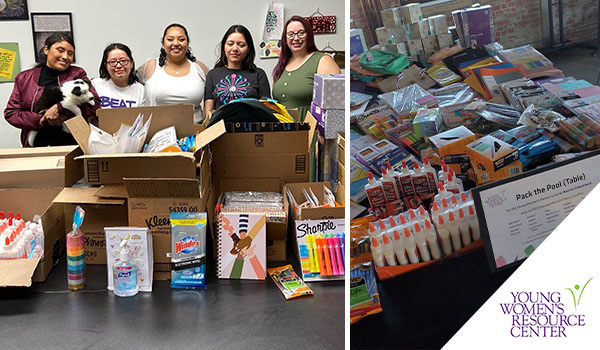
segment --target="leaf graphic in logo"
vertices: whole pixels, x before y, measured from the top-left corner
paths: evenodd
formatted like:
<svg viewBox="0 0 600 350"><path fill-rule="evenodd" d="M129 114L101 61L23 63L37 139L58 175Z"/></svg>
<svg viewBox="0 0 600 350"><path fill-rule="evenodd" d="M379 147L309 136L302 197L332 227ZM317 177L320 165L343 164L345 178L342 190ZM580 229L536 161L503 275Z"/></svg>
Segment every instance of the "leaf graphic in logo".
<svg viewBox="0 0 600 350"><path fill-rule="evenodd" d="M590 277L590 278L581 289L580 293L579 291L579 296L580 297L576 298L575 294L571 288L567 288L565 289L569 290L572 295L574 303L575 311L580 302L582 294L586 287L592 279L594 277ZM580 287L577 283L574 287L574 288L576 291L580 289Z"/></svg>

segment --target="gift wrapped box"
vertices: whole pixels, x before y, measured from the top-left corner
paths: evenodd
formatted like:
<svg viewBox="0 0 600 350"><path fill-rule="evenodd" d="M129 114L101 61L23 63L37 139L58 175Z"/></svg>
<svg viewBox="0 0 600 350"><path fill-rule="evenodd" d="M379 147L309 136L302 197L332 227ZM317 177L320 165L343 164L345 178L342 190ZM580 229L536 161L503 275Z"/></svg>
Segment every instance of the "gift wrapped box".
<svg viewBox="0 0 600 350"><path fill-rule="evenodd" d="M343 74L314 74L313 98L313 102L323 109L329 110L338 109L345 109L345 78Z"/></svg>

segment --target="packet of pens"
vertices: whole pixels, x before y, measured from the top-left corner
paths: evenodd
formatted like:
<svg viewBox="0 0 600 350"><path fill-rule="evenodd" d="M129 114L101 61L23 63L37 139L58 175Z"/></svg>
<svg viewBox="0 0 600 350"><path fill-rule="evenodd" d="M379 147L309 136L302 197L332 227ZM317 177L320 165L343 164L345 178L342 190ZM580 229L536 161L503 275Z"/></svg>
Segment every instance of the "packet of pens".
<svg viewBox="0 0 600 350"><path fill-rule="evenodd" d="M433 200L429 212L422 207L417 210L409 210L400 214L376 221L368 223L368 233L371 256L375 264L379 279L386 279L439 261L447 257L457 256L474 250L482 246L476 213L470 192L460 192L456 194L444 191Z"/></svg>
<svg viewBox="0 0 600 350"><path fill-rule="evenodd" d="M77 206L74 213L73 219L72 230L66 236L67 262L67 274L68 288L71 290L75 290L82 289L85 285L85 265L84 238L84 234L80 229L86 212L79 206Z"/></svg>
<svg viewBox="0 0 600 350"><path fill-rule="evenodd" d="M382 308L380 304L380 299L377 287L375 271L370 250L369 239L364 233L368 226L369 221L367 217L363 217L358 219L352 220L350 231L351 236L350 259L350 320L352 324L369 315L382 312Z"/></svg>
<svg viewBox="0 0 600 350"><path fill-rule="evenodd" d="M314 293L295 272L290 264L274 268L268 268L267 271L280 291L284 296L286 300L306 295L311 295Z"/></svg>

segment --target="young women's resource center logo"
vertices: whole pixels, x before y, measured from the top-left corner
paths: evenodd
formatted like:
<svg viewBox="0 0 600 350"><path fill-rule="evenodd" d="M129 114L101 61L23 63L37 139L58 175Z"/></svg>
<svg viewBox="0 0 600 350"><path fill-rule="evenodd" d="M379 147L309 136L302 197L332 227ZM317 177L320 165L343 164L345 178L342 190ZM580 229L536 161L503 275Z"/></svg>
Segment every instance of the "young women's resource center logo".
<svg viewBox="0 0 600 350"><path fill-rule="evenodd" d="M592 279L591 277L582 287L578 283L573 288L564 288L570 293L557 291L537 292L523 291L511 292L511 300L507 303L500 303L501 310L504 315L510 316L511 322L510 335L515 338L522 337L567 337L569 327L582 327L586 325L584 314L576 312L577 307L581 305L583 293L585 289ZM572 305L573 312L569 311Z"/></svg>

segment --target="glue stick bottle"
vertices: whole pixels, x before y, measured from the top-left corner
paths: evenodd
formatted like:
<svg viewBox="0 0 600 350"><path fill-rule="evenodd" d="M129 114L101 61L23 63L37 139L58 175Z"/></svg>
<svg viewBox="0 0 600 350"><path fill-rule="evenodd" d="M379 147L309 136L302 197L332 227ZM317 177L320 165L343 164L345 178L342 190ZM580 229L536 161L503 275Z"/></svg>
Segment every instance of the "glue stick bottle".
<svg viewBox="0 0 600 350"><path fill-rule="evenodd" d="M419 260L417 252L417 247L414 236L413 236L407 226L404 229L404 239L405 249L408 255L410 262L413 264L419 263Z"/></svg>
<svg viewBox="0 0 600 350"><path fill-rule="evenodd" d="M427 246L427 241L425 233L420 224L417 222L414 226L414 237L421 257L423 261L427 261L431 260Z"/></svg>
<svg viewBox="0 0 600 350"><path fill-rule="evenodd" d="M471 242L471 236L469 230L468 220L467 217L464 212L463 208L459 208L458 211L458 217L457 224L458 222L458 227L462 240L463 245L465 246L470 244Z"/></svg>
<svg viewBox="0 0 600 350"><path fill-rule="evenodd" d="M437 259L441 258L441 252L438 243L437 235L435 230L429 220L425 220L425 233L428 245L433 259Z"/></svg>
<svg viewBox="0 0 600 350"><path fill-rule="evenodd" d="M411 179L415 192L419 196L427 195L430 193L429 190L428 179L427 175L421 170L420 166L417 161L413 161L413 166L414 168L412 176L411 174Z"/></svg>
<svg viewBox="0 0 600 350"><path fill-rule="evenodd" d="M439 192L435 195L434 200L435 201L441 201L442 198L449 198L452 194L446 190L446 189L443 182L439 180L438 184Z"/></svg>
<svg viewBox="0 0 600 350"><path fill-rule="evenodd" d="M450 233L450 237L451 237L454 250L457 250L462 248L461 240L457 222L454 217L454 215L452 211L451 210L448 214L448 222L447 227Z"/></svg>
<svg viewBox="0 0 600 350"><path fill-rule="evenodd" d="M443 215L439 215L436 223L437 233L440 239L441 246L445 256L449 256L452 252L452 248L450 238L450 233L446 225Z"/></svg>
<svg viewBox="0 0 600 350"><path fill-rule="evenodd" d="M401 173L394 170L391 166L390 161L386 162L387 169L387 173L391 175L394 179L396 183L396 188L398 192L398 196L399 198L403 198L405 196L403 192L401 181L400 179Z"/></svg>
<svg viewBox="0 0 600 350"><path fill-rule="evenodd" d="M415 190L413 186L412 177L412 173L413 175L414 171L409 169L407 166L405 161L402 161L402 165L400 179L402 190L405 196L409 197L415 194Z"/></svg>
<svg viewBox="0 0 600 350"><path fill-rule="evenodd" d="M400 264L400 265L404 265L408 264L405 247L404 244L404 240L402 236L398 232L398 230L394 230L394 236L393 234L394 242L394 250L397 258Z"/></svg>
<svg viewBox="0 0 600 350"><path fill-rule="evenodd" d="M375 208L383 206L386 204L383 188L379 182L374 179L372 172L369 172L369 178L368 183L365 187L365 191L370 204L371 208Z"/></svg>
<svg viewBox="0 0 600 350"><path fill-rule="evenodd" d="M371 250L373 257L375 263L377 267L382 267L386 265L384 263L383 250L380 244L375 237L371 237Z"/></svg>
<svg viewBox="0 0 600 350"><path fill-rule="evenodd" d="M381 171L383 175L380 180L383 190L386 202L390 203L399 200L398 192L395 179L387 172L386 168L382 166Z"/></svg>
<svg viewBox="0 0 600 350"><path fill-rule="evenodd" d="M451 169L448 174L448 178L444 184L447 191L450 192L457 194L457 193L461 192L461 189L458 184L455 180L454 174Z"/></svg>
<svg viewBox="0 0 600 350"><path fill-rule="evenodd" d="M380 234L373 222L369 222L369 236L371 237L375 237Z"/></svg>
<svg viewBox="0 0 600 350"><path fill-rule="evenodd" d="M429 192L433 194L437 193L437 188L438 178L437 174L434 168L430 164L427 156L425 156L423 162L423 171L427 176L429 188Z"/></svg>
<svg viewBox="0 0 600 350"><path fill-rule="evenodd" d="M467 218L469 227L473 240L477 240L481 238L480 233L478 219L476 214L472 205L470 205L468 209L468 214Z"/></svg>
<svg viewBox="0 0 600 350"><path fill-rule="evenodd" d="M394 247L392 242L389 238L387 234L383 234L382 238L383 246L383 253L388 266L396 266L395 258Z"/></svg>
<svg viewBox="0 0 600 350"><path fill-rule="evenodd" d="M442 181L443 182L447 179L448 171L448 167L445 161L443 159L441 162L442 166L440 167L443 168L439 171L438 172L438 181Z"/></svg>

